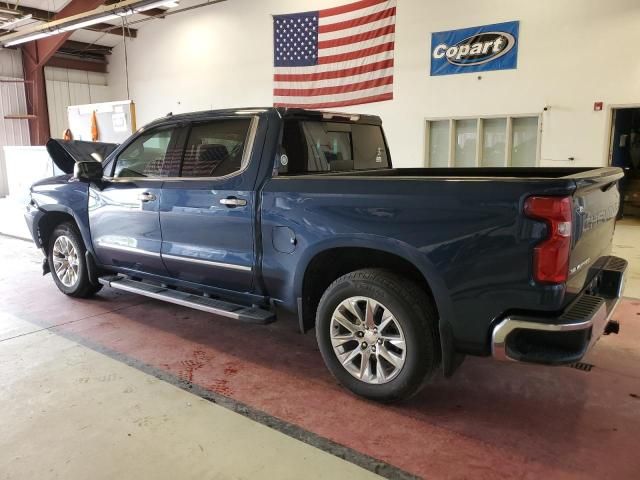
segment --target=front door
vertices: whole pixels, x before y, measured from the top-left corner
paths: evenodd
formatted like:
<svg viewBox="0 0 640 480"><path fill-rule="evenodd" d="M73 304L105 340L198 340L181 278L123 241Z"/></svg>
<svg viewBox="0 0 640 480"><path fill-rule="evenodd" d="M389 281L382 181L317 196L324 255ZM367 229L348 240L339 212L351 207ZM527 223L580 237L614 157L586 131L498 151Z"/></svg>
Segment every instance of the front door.
<svg viewBox="0 0 640 480"><path fill-rule="evenodd" d="M176 150L173 146L176 140L178 130L172 127L147 130L136 138L118 154L110 172L104 172L111 175L99 186L91 186L89 200L89 218L94 248L98 261L102 264L158 275L167 276L167 270L162 261L160 253L162 240L160 227L159 208L161 200L161 189L163 178L178 171L181 148Z"/></svg>
<svg viewBox="0 0 640 480"><path fill-rule="evenodd" d="M163 185L160 208L160 223L163 234L162 257L170 275L178 279L228 290L244 292L251 290L255 261L254 247L255 169L248 169L252 138L257 124L257 119L250 117L239 118L221 118L192 124L187 139L179 178L166 180Z"/></svg>

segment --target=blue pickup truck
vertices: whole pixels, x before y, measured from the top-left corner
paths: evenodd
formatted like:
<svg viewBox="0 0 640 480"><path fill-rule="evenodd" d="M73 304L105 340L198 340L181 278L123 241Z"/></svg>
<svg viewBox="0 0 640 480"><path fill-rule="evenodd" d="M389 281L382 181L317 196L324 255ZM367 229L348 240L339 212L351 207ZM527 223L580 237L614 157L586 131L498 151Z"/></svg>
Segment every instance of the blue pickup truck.
<svg viewBox="0 0 640 480"><path fill-rule="evenodd" d="M406 398L417 392L438 368L450 377L466 355L553 365L577 363L602 334L617 333L618 325L611 317L622 292L626 261L609 255L619 202L618 180L623 176L619 168L492 168L458 169L394 168L379 117L275 108L226 110L166 116L144 127L119 146L50 140L47 150L65 174L33 184L26 216L34 240L45 256L43 267L64 294L86 298L106 286L248 322L265 323L290 317L303 333L314 328L324 363L339 382L358 395L385 402Z"/></svg>

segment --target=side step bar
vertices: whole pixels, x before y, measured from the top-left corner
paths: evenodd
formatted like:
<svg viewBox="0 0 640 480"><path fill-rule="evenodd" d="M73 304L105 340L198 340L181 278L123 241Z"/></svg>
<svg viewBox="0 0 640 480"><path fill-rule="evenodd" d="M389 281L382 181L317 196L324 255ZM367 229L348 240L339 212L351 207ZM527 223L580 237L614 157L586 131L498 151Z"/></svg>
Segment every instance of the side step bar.
<svg viewBox="0 0 640 480"><path fill-rule="evenodd" d="M258 324L267 324L275 321L275 315L270 311L255 307L249 307L203 296L180 291L135 280L119 275L111 275L98 278L102 285L129 292L135 293L155 299L208 312L214 314L235 319L244 322Z"/></svg>

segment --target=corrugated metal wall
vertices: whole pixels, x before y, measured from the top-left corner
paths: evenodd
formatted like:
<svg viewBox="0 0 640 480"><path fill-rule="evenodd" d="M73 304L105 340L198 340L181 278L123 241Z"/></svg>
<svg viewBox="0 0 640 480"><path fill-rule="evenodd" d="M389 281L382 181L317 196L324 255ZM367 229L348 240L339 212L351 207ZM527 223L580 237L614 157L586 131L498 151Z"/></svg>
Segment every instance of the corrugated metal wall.
<svg viewBox="0 0 640 480"><path fill-rule="evenodd" d="M5 115L15 115L26 114L26 107L25 84L20 82L3 83L3 81L0 85L0 197L7 195L8 191L6 166L4 159L4 146L25 145L30 145L29 129L27 120L15 120L5 119ZM19 80L23 79L20 50L0 50L0 80Z"/></svg>
<svg viewBox="0 0 640 480"><path fill-rule="evenodd" d="M0 77L19 78L23 78L23 72L21 51L17 49L0 49Z"/></svg>
<svg viewBox="0 0 640 480"><path fill-rule="evenodd" d="M53 138L60 138L68 126L67 115L67 107L71 105L78 105L110 101L106 74L49 67L45 67L45 73L47 97L49 111L50 133Z"/></svg>

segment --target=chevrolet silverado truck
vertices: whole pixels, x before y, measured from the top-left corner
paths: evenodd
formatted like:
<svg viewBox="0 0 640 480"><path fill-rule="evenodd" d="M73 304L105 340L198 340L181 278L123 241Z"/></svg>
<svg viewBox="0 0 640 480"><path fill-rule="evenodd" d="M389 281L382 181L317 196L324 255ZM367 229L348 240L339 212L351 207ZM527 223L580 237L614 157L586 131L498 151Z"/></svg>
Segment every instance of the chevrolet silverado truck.
<svg viewBox="0 0 640 480"><path fill-rule="evenodd" d="M66 296L87 298L106 286L248 322L266 324L278 318L296 320L302 333L314 328L324 363L339 382L358 395L383 402L404 399L417 392L438 368L450 377L466 355L492 356L496 359L554 365L577 363L602 334L617 333L618 325L611 317L622 294L626 260L609 255L619 202L618 180L623 176L619 168L394 168L379 117L277 108L214 111L166 116L144 127L119 146L49 140L48 149L56 164L68 174L39 181L32 188L26 218L36 244L44 253L43 269Z"/></svg>

